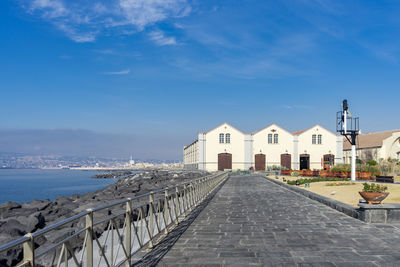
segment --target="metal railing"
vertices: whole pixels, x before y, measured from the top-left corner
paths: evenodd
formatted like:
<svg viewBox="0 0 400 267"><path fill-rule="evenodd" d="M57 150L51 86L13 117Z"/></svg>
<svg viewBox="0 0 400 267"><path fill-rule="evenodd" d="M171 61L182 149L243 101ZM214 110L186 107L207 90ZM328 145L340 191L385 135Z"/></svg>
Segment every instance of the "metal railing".
<svg viewBox="0 0 400 267"><path fill-rule="evenodd" d="M36 232L27 234L23 237L0 247L0 260L2 253L9 253L11 249L22 248L23 257L22 261L14 265L17 266L83 266L120 266L124 264L130 267L132 258L136 252L145 247L152 248L156 242L169 232L173 226L178 224L191 210L201 202L227 178L228 173L218 173L173 186L149 192L132 198L128 198L99 207L87 210ZM52 241L52 245L45 247L36 245L43 238ZM55 231L61 231L65 234L58 239L51 234Z"/></svg>

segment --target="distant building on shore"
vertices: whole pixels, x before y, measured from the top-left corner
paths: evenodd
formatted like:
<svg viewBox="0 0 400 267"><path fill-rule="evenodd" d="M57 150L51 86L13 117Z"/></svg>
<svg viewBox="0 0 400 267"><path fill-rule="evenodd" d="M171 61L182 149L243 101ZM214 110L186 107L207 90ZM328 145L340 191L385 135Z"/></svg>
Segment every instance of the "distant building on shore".
<svg viewBox="0 0 400 267"><path fill-rule="evenodd" d="M251 133L245 133L227 123L223 123L217 127L207 132L199 132L198 139L189 145L185 146L183 150L185 168L197 169L211 171L228 169L241 170L246 170L253 168L256 170L264 170L269 167L280 166L289 169L318 169L329 168L337 163L342 163L343 155L343 138L327 130L320 125L316 125L306 130L291 133L276 124L272 124L258 131Z"/></svg>
<svg viewBox="0 0 400 267"><path fill-rule="evenodd" d="M365 162L372 160L378 161L381 159L395 159L400 160L400 130L393 130L391 131L386 131L382 132L370 133L358 135L357 140L356 152L357 158ZM351 145L348 140L344 138L343 151L343 159L344 163L350 164L351 160Z"/></svg>

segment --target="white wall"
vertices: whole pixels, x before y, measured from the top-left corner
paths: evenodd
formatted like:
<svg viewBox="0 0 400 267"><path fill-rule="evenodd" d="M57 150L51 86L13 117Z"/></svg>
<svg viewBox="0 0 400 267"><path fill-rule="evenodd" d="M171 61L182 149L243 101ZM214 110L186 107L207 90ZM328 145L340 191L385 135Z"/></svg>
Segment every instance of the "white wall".
<svg viewBox="0 0 400 267"><path fill-rule="evenodd" d="M198 147L198 140L196 140L196 141L189 145L184 147L183 151L184 159L184 168L191 169L198 169L199 148Z"/></svg>
<svg viewBox="0 0 400 267"><path fill-rule="evenodd" d="M383 152L382 158L384 158L386 159L390 157L392 159L399 159L400 161L400 132L395 132L390 137L383 140L382 150Z"/></svg>
<svg viewBox="0 0 400 267"><path fill-rule="evenodd" d="M323 155L328 154L332 154L336 156L338 154L337 149L337 136L331 132L318 125L317 125L298 135L298 155L300 158L300 154L310 154L310 169L322 169L322 163ZM318 135L322 134L322 144L318 144L318 137L316 144L312 144L312 134Z"/></svg>
<svg viewBox="0 0 400 267"><path fill-rule="evenodd" d="M253 167L254 165L254 154L266 154L266 165L269 166L276 165L280 166L281 162L280 161L281 155L286 153L291 154L293 164L293 135L289 132L280 127L275 124L273 124L253 134ZM268 144L268 134L272 134L272 144ZM274 134L278 134L278 142L276 145L274 142Z"/></svg>
<svg viewBox="0 0 400 267"><path fill-rule="evenodd" d="M291 154L292 169L296 170L300 168L299 161L300 154L310 154L310 169L322 169L321 162L324 154L333 154L335 157L335 164L341 163L347 152L343 152L343 140L341 136L338 136L318 125L317 125L298 135L294 135L275 124L273 124L259 131L252 134L246 134L226 123L221 125L205 133L199 133L197 141L184 148L184 164L191 168L195 167L202 170L213 171L218 170L218 153L228 153L232 154L232 169L238 169L247 170L251 167L254 167L255 155L261 153L266 155L266 166L280 165L280 160L281 154L287 153ZM231 137L231 143L219 143L219 133L225 134L230 133ZM274 134L278 134L278 144L268 144L268 133ZM322 135L322 144L316 144L312 144L312 134ZM395 152L400 151L400 143L397 150L397 143L394 143Z"/></svg>
<svg viewBox="0 0 400 267"><path fill-rule="evenodd" d="M205 135L205 156L206 160L205 165L206 170L210 171L214 171L218 170L218 153L228 153L232 154L232 169L245 169L245 134L240 131L232 126L226 123L225 123L204 134ZM219 143L219 134L221 133L225 134L230 133L231 137L230 143Z"/></svg>

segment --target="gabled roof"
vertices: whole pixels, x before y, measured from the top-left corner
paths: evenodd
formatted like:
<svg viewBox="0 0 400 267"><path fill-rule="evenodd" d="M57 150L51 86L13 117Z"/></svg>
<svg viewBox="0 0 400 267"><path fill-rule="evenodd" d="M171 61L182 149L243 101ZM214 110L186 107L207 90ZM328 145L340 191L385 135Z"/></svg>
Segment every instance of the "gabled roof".
<svg viewBox="0 0 400 267"><path fill-rule="evenodd" d="M367 148L382 147L383 143L383 139L384 140L389 137L394 133L396 132L400 132L400 129L396 130L386 131L381 132L362 134L363 135L358 135L357 140L357 148ZM351 149L351 145L345 137L344 136L343 149L345 150L349 150Z"/></svg>
<svg viewBox="0 0 400 267"><path fill-rule="evenodd" d="M205 134L206 134L224 125L225 124L233 128L243 134L245 134L245 133L235 127L230 124L226 122L223 123L215 127L208 131L204 132L199 132Z"/></svg>
<svg viewBox="0 0 400 267"><path fill-rule="evenodd" d="M299 135L308 130L301 130L299 131L294 132L291 134L295 135Z"/></svg>
<svg viewBox="0 0 400 267"><path fill-rule="evenodd" d="M254 135L272 126L275 126L290 134L291 135L293 134L291 133L290 132L286 130L282 127L274 123L271 124L257 131L250 133L253 135Z"/></svg>
<svg viewBox="0 0 400 267"><path fill-rule="evenodd" d="M316 127L319 127L333 134L333 135L337 135L335 134L329 130L328 130L320 125L318 124L315 125L307 129L298 131L291 133L294 135L300 135Z"/></svg>

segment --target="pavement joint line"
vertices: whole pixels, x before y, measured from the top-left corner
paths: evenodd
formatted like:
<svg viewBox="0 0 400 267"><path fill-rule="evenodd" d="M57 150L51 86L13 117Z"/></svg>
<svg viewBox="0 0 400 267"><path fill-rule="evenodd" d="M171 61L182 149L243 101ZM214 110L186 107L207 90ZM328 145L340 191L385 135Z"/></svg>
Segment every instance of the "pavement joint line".
<svg viewBox="0 0 400 267"><path fill-rule="evenodd" d="M313 192L308 191L298 187L294 187L290 185L284 183L280 181L275 180L269 177L265 176L265 179L268 181L278 185L285 189L295 193L301 196L308 198L312 200L323 204L335 210L355 219L359 219L359 214L358 209L353 207L349 205L336 200L331 199Z"/></svg>
<svg viewBox="0 0 400 267"><path fill-rule="evenodd" d="M188 227L174 242L174 243L156 264L160 266L250 266L358 266L373 266L397 266L400 259L400 230L396 227L385 227L365 223L346 215L303 195L268 181L265 177L252 175L240 176L231 176L223 185ZM239 217L242 212L246 214L247 223ZM209 235L213 232L226 233L221 240L221 235ZM232 222L226 221L229 216Z"/></svg>

